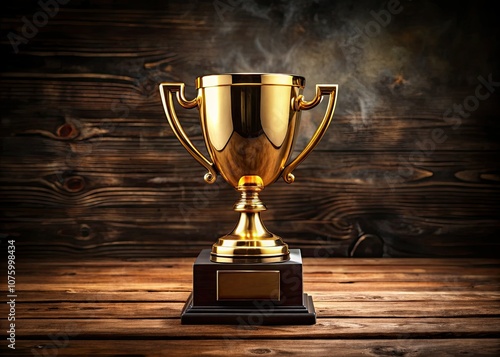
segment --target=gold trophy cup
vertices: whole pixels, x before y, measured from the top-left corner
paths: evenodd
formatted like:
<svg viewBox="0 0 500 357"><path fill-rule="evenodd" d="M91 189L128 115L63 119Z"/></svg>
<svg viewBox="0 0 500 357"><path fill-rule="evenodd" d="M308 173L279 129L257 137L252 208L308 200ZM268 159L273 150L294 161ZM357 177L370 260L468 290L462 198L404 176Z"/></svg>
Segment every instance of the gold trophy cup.
<svg viewBox="0 0 500 357"><path fill-rule="evenodd" d="M332 120L336 102L337 85L317 85L315 98L306 102L301 94L306 80L299 76L284 74L270 74L237 73L203 76L196 79L197 97L191 100L185 98L185 83L160 83L160 93L166 115L173 132L184 147L198 162L208 170L204 177L206 183L214 183L219 174L240 193L240 198L232 208L241 215L233 231L219 238L211 249L202 250L194 265L193 291L181 314L181 323L296 324L315 324L315 312L311 297L302 291L302 261L299 249L289 249L280 237L268 231L261 220L260 212L267 209L259 198L259 192L281 177L288 183L292 183L295 178L292 172L307 156L320 141ZM311 109L320 103L324 94L330 97L323 120L302 153L289 162L299 127L301 111ZM174 108L174 94L181 107L188 109L198 107L203 136L210 158L206 158L192 143L181 126Z"/></svg>

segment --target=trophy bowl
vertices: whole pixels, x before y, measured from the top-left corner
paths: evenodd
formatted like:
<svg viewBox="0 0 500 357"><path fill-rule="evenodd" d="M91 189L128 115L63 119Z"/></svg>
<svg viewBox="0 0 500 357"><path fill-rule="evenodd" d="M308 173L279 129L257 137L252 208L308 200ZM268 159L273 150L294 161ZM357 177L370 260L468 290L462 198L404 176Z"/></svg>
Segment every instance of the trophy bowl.
<svg viewBox="0 0 500 357"><path fill-rule="evenodd" d="M276 262L289 260L289 248L280 237L268 231L260 218L260 212L267 209L259 198L260 191L281 177L288 183L292 183L295 178L292 172L306 157L319 142L332 120L336 101L337 85L316 85L316 97L309 101L304 101L302 93L305 83L305 77L286 74L244 73L199 76L196 80L197 97L191 100L185 99L185 83L160 83L160 93L167 118L175 135L189 153L208 170L204 178L207 183L214 183L218 174L241 194L233 209L241 215L233 231L218 239L212 247L211 258L213 262ZM329 102L323 119L308 144L298 156L290 160L299 127L301 111L311 109L321 102L323 95L329 95ZM174 106L174 93L180 106L187 109L198 107L202 131L209 158L205 157L190 141L178 119Z"/></svg>

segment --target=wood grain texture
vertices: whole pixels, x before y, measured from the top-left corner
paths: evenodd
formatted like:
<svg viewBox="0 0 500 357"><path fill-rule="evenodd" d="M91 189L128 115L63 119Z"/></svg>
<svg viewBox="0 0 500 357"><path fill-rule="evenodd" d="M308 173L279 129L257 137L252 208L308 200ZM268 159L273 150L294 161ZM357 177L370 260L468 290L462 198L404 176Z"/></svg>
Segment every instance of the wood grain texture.
<svg viewBox="0 0 500 357"><path fill-rule="evenodd" d="M140 351L140 356L148 356L183 357L192 355L244 357L252 357L264 355L275 356L281 355L294 356L303 356L306 350L308 356L324 357L334 353L340 356L352 357L359 356L389 356L393 355L413 357L435 355L452 357L457 355L496 356L500 351L499 341L495 339L471 339L456 340L424 339L380 340L356 340L344 339L340 340L304 339L291 341L278 339L268 340L241 340L236 343L229 341L214 340L178 341L119 341L101 340L72 341L63 349L65 356L110 356L123 355L132 356L131 351ZM43 340L20 341L19 354L29 356L57 351L58 347L65 342L47 342Z"/></svg>
<svg viewBox="0 0 500 357"><path fill-rule="evenodd" d="M122 257L194 256L233 228L237 217L231 209L237 194L220 179L215 186L204 185L202 168L183 150L165 120L157 88L161 81L187 82L187 97L195 96L193 84L196 75L225 72L294 72L307 77L306 97L312 97L314 83L339 82L340 93L334 121L320 145L295 172L297 180L291 187L280 181L264 190L262 197L270 210L263 214L267 226L294 248L301 248L304 256L497 257L499 253L500 189L498 98L497 81L500 77L497 38L500 34L492 11L473 3L463 7L408 2L376 36L358 36L356 30L374 20L372 12L382 11L381 4L318 1L313 3L272 1L267 4L252 1L216 7L217 2L180 1L94 2L73 0L62 6L33 36L15 47L8 38L10 34L23 35L23 16L30 22L41 9L39 4L22 0L5 6L0 17L2 64L0 77L0 237L15 237L24 256ZM319 122L324 106L311 113L304 111L295 154L304 147ZM178 111L187 133L198 147L205 150L196 110Z"/></svg>
<svg viewBox="0 0 500 357"><path fill-rule="evenodd" d="M500 350L500 261L496 259L396 259L305 258L304 289L313 296L318 316L318 324L310 326L276 326L180 325L180 311L191 290L192 259L182 258L158 259L128 259L34 260L25 258L18 262L16 271L18 298L16 306L16 334L21 337L16 342L16 356L40 355L89 356L193 356L202 354L210 356L303 355L305 350L313 356L331 355L332 351L341 356L381 356L394 355L407 356L450 355L496 356ZM6 319L1 319L0 328L6 328ZM9 352L3 343L0 350Z"/></svg>

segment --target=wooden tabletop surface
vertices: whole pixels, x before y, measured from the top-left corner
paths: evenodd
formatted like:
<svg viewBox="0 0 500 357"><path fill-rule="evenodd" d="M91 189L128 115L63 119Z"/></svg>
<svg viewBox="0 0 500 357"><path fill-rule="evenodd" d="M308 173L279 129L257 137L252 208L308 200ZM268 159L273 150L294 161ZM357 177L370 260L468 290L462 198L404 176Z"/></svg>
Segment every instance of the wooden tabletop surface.
<svg viewBox="0 0 500 357"><path fill-rule="evenodd" d="M318 318L316 326L180 325L180 311L191 290L193 257L139 260L102 259L82 260L20 260L16 262L15 351L8 348L8 339L1 342L0 351L15 356L246 356L445 356L468 355L500 356L500 259L350 259L346 258L304 259L304 275L305 291L313 296ZM1 328L4 332L9 327L7 304L2 305Z"/></svg>

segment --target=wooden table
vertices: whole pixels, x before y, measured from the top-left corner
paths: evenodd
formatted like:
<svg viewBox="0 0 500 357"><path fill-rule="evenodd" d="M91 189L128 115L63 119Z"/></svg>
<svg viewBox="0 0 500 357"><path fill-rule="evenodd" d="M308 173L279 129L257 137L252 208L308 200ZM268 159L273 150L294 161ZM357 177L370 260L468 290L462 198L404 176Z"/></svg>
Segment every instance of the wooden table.
<svg viewBox="0 0 500 357"><path fill-rule="evenodd" d="M413 356L500 355L500 260L442 259L354 259L336 258L322 259L304 258L305 290L313 296L318 316L317 324L312 326L231 326L221 325L201 326L180 324L179 313L191 289L192 258L129 260L110 259L41 261L20 260L16 262L16 351L9 350L5 339L1 342L0 351L13 355L46 356L262 356ZM1 329L5 332L7 311L2 307Z"/></svg>

